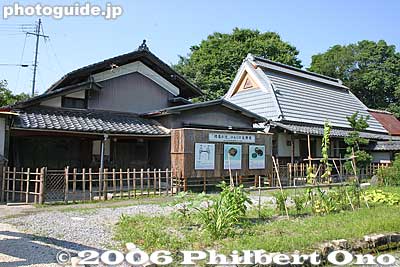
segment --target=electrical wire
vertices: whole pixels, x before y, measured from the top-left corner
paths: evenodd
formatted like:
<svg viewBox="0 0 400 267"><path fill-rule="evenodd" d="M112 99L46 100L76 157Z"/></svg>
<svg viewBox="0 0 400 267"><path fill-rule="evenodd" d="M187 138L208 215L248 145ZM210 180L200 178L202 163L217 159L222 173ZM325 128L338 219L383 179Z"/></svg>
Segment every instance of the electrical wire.
<svg viewBox="0 0 400 267"><path fill-rule="evenodd" d="M26 43L28 34L25 34L25 37L22 51L20 59L20 65L21 65L23 60L25 48L26 47ZM19 83L19 77L21 68L18 68L16 83L15 89L18 89Z"/></svg>

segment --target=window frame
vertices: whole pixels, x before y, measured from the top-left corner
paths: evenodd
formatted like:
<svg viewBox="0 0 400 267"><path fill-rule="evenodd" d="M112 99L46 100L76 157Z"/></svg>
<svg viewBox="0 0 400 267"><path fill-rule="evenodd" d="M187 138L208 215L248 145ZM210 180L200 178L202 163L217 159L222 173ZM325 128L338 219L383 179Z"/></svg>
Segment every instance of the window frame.
<svg viewBox="0 0 400 267"><path fill-rule="evenodd" d="M87 109L88 105L87 97L85 92L85 98L78 98L74 97L62 96L61 106L64 108L79 109ZM78 101L83 101L83 107L74 107L66 106L66 99L75 100L75 101L80 100Z"/></svg>

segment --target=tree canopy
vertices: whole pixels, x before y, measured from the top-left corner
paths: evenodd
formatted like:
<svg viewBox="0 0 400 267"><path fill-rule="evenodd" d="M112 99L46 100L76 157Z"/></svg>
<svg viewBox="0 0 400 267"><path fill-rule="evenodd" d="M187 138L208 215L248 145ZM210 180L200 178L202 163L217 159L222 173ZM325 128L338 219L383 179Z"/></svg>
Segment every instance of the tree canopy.
<svg viewBox="0 0 400 267"><path fill-rule="evenodd" d="M201 100L210 100L222 97L228 90L241 64L248 53L266 58L296 67L302 67L301 62L297 57L299 53L295 47L282 40L280 36L274 32L261 32L257 30L235 28L232 33L227 34L217 32L209 36L198 45L195 45L190 48L190 53L186 56L180 56L179 62L173 66L177 71L193 82L205 92L205 97Z"/></svg>
<svg viewBox="0 0 400 267"><path fill-rule="evenodd" d="M370 108L385 109L391 111L398 117L400 117L400 53L396 51L395 45L388 45L385 41L381 40L377 42L364 40L354 44L344 45L335 45L323 53L312 56L312 62L309 70L329 76L341 79L360 100Z"/></svg>
<svg viewBox="0 0 400 267"><path fill-rule="evenodd" d="M13 94L11 90L7 89L7 86L8 84L6 80L0 80L0 107L13 104L19 101L21 101L29 98L29 95L25 94L26 93L17 94Z"/></svg>

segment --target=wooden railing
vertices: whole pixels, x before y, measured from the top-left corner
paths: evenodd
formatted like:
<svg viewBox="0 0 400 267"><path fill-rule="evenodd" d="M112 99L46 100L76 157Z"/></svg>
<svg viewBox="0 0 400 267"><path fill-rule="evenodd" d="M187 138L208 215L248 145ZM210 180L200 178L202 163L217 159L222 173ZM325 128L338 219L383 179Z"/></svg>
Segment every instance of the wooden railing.
<svg viewBox="0 0 400 267"><path fill-rule="evenodd" d="M26 168L27 169L22 168L17 170L17 168L3 167L2 187L1 196L0 200L6 202L42 203L45 200L43 199L44 193L44 187L45 168L38 168L34 169Z"/></svg>
<svg viewBox="0 0 400 267"><path fill-rule="evenodd" d="M6 202L43 203L47 202L62 201L66 203L80 201L103 200L114 198L134 198L140 196L163 195L171 195L175 194L183 189L183 182L176 178L172 170L151 169L109 169L100 170L88 169L71 169L67 167L63 170L48 170L44 168L34 170L21 168L20 169L7 167L3 169L2 184L2 188L0 201Z"/></svg>
<svg viewBox="0 0 400 267"><path fill-rule="evenodd" d="M289 163L284 165L279 165L279 174L282 181L283 185L290 186L303 185L306 181L308 163L295 163L293 164ZM325 180L321 177L324 172L324 164L312 164L313 169L312 173L316 175L315 179L319 182L323 183L325 182L343 182L354 176L352 172L350 172L340 163L336 163L336 167L332 165L332 174L330 178L329 176L329 181L326 178ZM361 179L370 178L375 174L376 174L378 169L383 168L390 166L390 163L372 163L363 168L358 170L359 172L358 174ZM271 186L277 186L277 177L276 172L273 172L272 177Z"/></svg>
<svg viewBox="0 0 400 267"><path fill-rule="evenodd" d="M49 170L45 167L33 169L25 168L8 168L3 168L1 188L0 202L44 203L57 201L66 203L80 201L105 200L113 198L133 198L141 196L162 195L172 195L182 191L192 190L202 192L215 191L215 186L224 181L230 184L230 177L182 177L179 172L167 169L163 170L159 169L81 169L66 168L62 170ZM306 184L307 164L290 164L279 165L278 169L281 181L283 186L300 186ZM267 187L274 187L278 185L276 173L274 169L264 176L232 177L233 184L242 184L248 187L256 186ZM353 175L347 172L343 165L333 168L332 175L328 181L324 181L321 176L324 172L322 164L313 164L313 171L318 182L334 183L343 182ZM389 164L371 164L360 170L360 178L368 178L375 174L378 169L389 166Z"/></svg>

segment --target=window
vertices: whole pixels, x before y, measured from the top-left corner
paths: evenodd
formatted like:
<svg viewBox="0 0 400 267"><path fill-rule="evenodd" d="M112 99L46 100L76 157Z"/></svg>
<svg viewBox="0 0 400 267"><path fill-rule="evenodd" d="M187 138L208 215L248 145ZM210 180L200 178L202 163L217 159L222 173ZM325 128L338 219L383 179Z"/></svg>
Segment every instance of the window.
<svg viewBox="0 0 400 267"><path fill-rule="evenodd" d="M62 107L70 108L85 109L87 108L87 104L86 99L77 98L67 97L63 97L62 100Z"/></svg>

